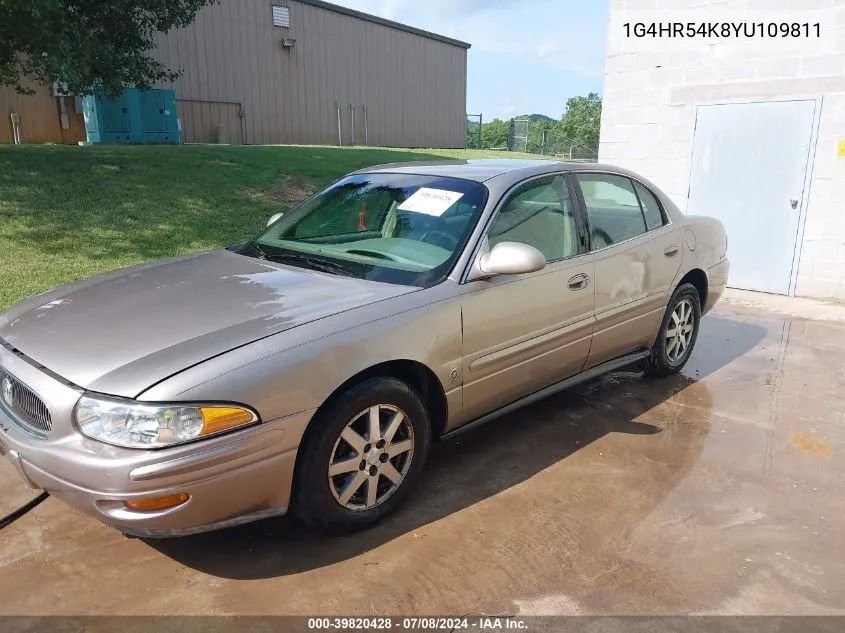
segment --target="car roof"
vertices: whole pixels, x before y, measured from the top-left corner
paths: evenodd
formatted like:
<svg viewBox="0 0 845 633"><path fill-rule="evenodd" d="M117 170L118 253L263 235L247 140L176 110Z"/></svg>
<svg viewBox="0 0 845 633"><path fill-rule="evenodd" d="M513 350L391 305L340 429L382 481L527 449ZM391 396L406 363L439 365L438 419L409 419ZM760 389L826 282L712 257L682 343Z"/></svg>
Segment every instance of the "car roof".
<svg viewBox="0 0 845 633"><path fill-rule="evenodd" d="M361 169L351 173L356 174L387 173L459 178L486 184L493 194L493 198L497 199L511 187L528 178L549 173L558 173L562 171L583 172L604 172L628 177L646 185L648 189L660 199L673 222L677 222L683 217L683 213L665 193L651 181L628 169L603 163L564 161L549 159L496 159L443 160L430 162L422 161L383 164Z"/></svg>
<svg viewBox="0 0 845 633"><path fill-rule="evenodd" d="M354 174L373 173L402 173L406 174L461 178L478 182L483 182L502 175L527 176L549 172L591 170L599 169L605 171L620 173L628 173L626 169L595 163L571 162L549 159L526 159L522 158L508 159L462 159L435 161L420 161L392 163L372 166L355 171Z"/></svg>

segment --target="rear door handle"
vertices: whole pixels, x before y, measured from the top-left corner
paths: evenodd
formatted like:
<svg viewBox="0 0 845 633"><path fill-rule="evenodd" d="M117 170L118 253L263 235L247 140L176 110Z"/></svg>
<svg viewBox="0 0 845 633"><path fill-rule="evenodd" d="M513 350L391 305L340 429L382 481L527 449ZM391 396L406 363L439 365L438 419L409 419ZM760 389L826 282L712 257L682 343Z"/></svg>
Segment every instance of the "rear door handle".
<svg viewBox="0 0 845 633"><path fill-rule="evenodd" d="M584 273L581 273L570 278L568 282L568 287L572 290L579 290L585 288L589 285L590 281L590 276Z"/></svg>
<svg viewBox="0 0 845 633"><path fill-rule="evenodd" d="M664 251L664 255L669 258L674 257L678 254L679 250L678 245L673 244L666 247Z"/></svg>

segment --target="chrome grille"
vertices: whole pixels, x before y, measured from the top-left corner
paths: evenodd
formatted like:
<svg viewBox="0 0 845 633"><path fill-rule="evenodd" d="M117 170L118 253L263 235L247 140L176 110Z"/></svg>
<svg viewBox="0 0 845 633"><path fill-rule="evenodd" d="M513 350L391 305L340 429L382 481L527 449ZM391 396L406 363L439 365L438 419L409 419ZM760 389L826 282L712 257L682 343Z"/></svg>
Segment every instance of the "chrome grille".
<svg viewBox="0 0 845 633"><path fill-rule="evenodd" d="M0 398L5 409L12 414L15 421L39 434L45 434L50 432L52 428L52 423L49 411L44 403L31 389L7 372L0 370Z"/></svg>

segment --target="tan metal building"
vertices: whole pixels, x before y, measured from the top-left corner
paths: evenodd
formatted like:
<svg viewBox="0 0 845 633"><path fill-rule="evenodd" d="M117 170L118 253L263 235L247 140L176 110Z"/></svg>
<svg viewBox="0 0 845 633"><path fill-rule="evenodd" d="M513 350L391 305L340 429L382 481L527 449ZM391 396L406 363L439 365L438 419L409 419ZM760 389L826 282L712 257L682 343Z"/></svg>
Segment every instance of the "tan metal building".
<svg viewBox="0 0 845 633"><path fill-rule="evenodd" d="M180 69L183 74L176 82L159 87L175 89L183 142L226 142L234 144L327 144L459 148L465 146L467 50L470 44L318 0L222 0L200 11L193 25L158 36L159 47L152 54L171 69ZM74 144L85 139L84 123L73 98L56 97L48 87L39 86L34 96L18 95L13 88L0 88L0 143L14 143L15 127L23 143L53 142Z"/></svg>
<svg viewBox="0 0 845 633"><path fill-rule="evenodd" d="M465 146L466 71L469 44L318 0L223 0L201 10L192 25L160 36L156 57L171 69L182 69L183 75L171 86L176 92L184 142L327 144L457 148Z"/></svg>
<svg viewBox="0 0 845 633"><path fill-rule="evenodd" d="M0 144L14 143L17 135L19 141L25 143L43 143L74 144L85 140L85 128L81 114L76 112L75 98L55 96L50 88L42 85L33 85L34 95L21 95L12 87L0 87Z"/></svg>

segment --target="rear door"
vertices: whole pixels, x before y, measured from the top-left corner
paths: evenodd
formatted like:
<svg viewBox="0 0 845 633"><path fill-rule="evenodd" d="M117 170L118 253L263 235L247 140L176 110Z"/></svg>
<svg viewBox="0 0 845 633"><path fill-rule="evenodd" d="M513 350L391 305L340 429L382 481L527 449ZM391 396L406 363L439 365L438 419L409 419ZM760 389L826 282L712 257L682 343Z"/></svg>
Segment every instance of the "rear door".
<svg viewBox="0 0 845 633"><path fill-rule="evenodd" d="M600 172L575 172L573 176L589 227L590 251L594 258L595 274L595 328L591 347L585 369L624 354L648 346L662 318L669 291L680 266L682 257L679 230L670 223L657 198L644 184L622 175Z"/></svg>
<svg viewBox="0 0 845 633"><path fill-rule="evenodd" d="M580 371L587 357L593 325L593 264L586 247L585 225L578 215L574 192L562 174L530 179L515 187L505 198L489 225L484 238L490 248L501 240L530 244L542 251L548 262L545 268L535 273L516 275L501 275L461 285L464 341L463 384L464 410L463 421L468 421Z"/></svg>

